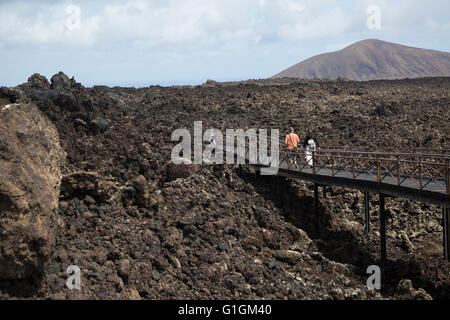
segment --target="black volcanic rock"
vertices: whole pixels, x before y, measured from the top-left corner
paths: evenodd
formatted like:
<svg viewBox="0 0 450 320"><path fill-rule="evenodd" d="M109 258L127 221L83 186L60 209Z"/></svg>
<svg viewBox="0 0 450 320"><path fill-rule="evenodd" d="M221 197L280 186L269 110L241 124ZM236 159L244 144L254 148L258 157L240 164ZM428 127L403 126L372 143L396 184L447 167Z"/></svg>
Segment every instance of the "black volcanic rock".
<svg viewBox="0 0 450 320"><path fill-rule="evenodd" d="M56 101L58 97L58 92L57 90L50 89L46 90L35 90L31 97L32 100L35 101L45 100Z"/></svg>
<svg viewBox="0 0 450 320"><path fill-rule="evenodd" d="M59 91L55 102L60 108L73 112L79 111L81 110L81 106L78 99L69 91L63 90L65 91Z"/></svg>
<svg viewBox="0 0 450 320"><path fill-rule="evenodd" d="M89 126L93 132L98 133L100 133L106 131L111 125L111 121L106 119L102 119L100 118L98 119L94 119L94 120L90 122Z"/></svg>
<svg viewBox="0 0 450 320"><path fill-rule="evenodd" d="M12 103L15 103L19 101L22 95L22 93L18 90L13 88L5 87L0 87L0 99L5 99Z"/></svg>
<svg viewBox="0 0 450 320"><path fill-rule="evenodd" d="M66 89L71 87L72 83L68 76L63 73L64 72L59 72L59 73L52 76L51 81L51 88L54 89Z"/></svg>

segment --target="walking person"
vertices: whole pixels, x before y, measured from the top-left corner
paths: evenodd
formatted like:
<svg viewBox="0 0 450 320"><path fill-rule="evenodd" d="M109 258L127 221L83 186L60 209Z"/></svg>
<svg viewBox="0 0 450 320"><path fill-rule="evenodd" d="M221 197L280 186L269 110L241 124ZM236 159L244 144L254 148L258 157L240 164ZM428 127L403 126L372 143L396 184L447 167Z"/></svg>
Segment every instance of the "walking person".
<svg viewBox="0 0 450 320"><path fill-rule="evenodd" d="M290 127L290 133L286 136L285 140L285 144L287 148L288 152L288 156L290 161L290 166L291 168L294 163L296 164L296 160L295 147L296 149L300 140L298 136L295 132L294 128Z"/></svg>
<svg viewBox="0 0 450 320"><path fill-rule="evenodd" d="M210 136L210 143L212 146L216 146L215 136L214 133L211 133Z"/></svg>
<svg viewBox="0 0 450 320"><path fill-rule="evenodd" d="M307 164L311 167L313 166L313 152L317 151L320 147L319 142L316 135L314 134L312 129L310 128L305 138L303 145L304 149L305 149L306 159Z"/></svg>

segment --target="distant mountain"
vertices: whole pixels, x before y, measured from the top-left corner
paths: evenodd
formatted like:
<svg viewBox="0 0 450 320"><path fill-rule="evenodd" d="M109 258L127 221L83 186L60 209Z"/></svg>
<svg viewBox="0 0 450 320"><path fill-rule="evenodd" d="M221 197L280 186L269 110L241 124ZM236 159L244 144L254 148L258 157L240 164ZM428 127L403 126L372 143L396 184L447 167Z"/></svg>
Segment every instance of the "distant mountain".
<svg viewBox="0 0 450 320"><path fill-rule="evenodd" d="M385 79L398 79L422 77L445 76L450 76L450 53L405 46L374 39L370 39L355 43L339 51L318 55L297 64L275 75L271 78L281 78L285 77L300 78L324 78L335 79L340 77L358 81Z"/></svg>

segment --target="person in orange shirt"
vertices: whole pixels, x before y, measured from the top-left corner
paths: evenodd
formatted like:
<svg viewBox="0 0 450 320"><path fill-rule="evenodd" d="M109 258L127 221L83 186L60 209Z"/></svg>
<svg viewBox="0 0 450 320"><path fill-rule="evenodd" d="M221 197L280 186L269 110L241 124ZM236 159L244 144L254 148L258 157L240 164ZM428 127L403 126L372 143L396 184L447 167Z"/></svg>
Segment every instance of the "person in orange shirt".
<svg viewBox="0 0 450 320"><path fill-rule="evenodd" d="M294 130L295 129L291 127L290 130L290 134L287 135L285 139L285 143L287 148L290 161L292 167L292 165L297 162L296 161L295 149L300 141L299 137L295 134Z"/></svg>

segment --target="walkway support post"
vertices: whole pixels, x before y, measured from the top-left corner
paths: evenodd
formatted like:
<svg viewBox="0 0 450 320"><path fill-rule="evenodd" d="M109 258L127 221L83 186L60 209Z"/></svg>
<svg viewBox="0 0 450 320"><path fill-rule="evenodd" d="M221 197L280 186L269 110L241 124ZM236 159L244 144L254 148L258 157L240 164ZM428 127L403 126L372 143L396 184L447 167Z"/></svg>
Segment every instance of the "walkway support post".
<svg viewBox="0 0 450 320"><path fill-rule="evenodd" d="M450 214L449 216L450 209L448 208L442 208L442 212L443 216L442 221L443 219L443 239L444 255L444 259L448 261L450 261Z"/></svg>
<svg viewBox="0 0 450 320"><path fill-rule="evenodd" d="M450 222L450 218L449 211L450 213L450 208L443 207L442 210L443 237L444 259L448 261L450 261L450 226L449 228ZM450 199L450 160L446 160L444 169L445 173L446 188L446 192L449 199Z"/></svg>
<svg viewBox="0 0 450 320"><path fill-rule="evenodd" d="M280 194L280 184L279 177L277 174L275 178L276 180L276 197L278 198Z"/></svg>
<svg viewBox="0 0 450 320"><path fill-rule="evenodd" d="M319 236L320 232L320 219L319 206L319 202L318 187L317 183L314 183L314 202L315 220L315 230L317 235Z"/></svg>
<svg viewBox="0 0 450 320"><path fill-rule="evenodd" d="M385 200L385 195L381 193L379 194L380 216L380 258L382 266L385 266L386 264L387 259L386 254L386 221Z"/></svg>
<svg viewBox="0 0 450 320"><path fill-rule="evenodd" d="M446 187L446 191L448 196L450 197L450 160L446 160L445 167L445 171Z"/></svg>
<svg viewBox="0 0 450 320"><path fill-rule="evenodd" d="M369 204L370 206L369 199L369 193L370 192L366 191L364 193L364 198L365 216L365 229L366 233L369 233L370 231L370 209Z"/></svg>

